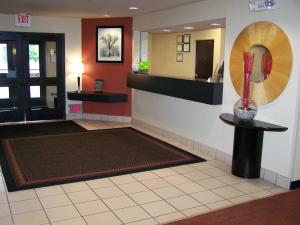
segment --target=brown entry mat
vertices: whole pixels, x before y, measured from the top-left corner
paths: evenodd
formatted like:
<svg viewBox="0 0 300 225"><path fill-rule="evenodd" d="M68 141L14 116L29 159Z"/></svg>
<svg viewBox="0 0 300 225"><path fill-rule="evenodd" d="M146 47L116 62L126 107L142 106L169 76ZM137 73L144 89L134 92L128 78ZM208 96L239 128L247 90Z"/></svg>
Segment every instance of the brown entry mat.
<svg viewBox="0 0 300 225"><path fill-rule="evenodd" d="M162 141L140 132L132 128L119 128L115 129L110 129L84 132L32 137L4 139L2 142L7 160L15 183L17 187L33 187L82 180L90 178L104 177L147 170L151 169L204 161L203 159Z"/></svg>

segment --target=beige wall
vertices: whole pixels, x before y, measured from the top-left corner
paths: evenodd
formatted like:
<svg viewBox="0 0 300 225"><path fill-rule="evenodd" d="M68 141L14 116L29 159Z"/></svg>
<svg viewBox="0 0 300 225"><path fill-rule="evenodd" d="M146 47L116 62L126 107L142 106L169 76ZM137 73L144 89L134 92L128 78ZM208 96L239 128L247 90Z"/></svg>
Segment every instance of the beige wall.
<svg viewBox="0 0 300 225"><path fill-rule="evenodd" d="M151 34L149 38L151 53L152 54L148 55L151 64L150 69L150 73L153 74L169 76L178 76L186 78L194 78L195 74L195 64L196 40L203 40L214 39L214 56L213 71L219 63L220 59L222 59L224 54L224 29L218 28L214 29L200 31L181 33L157 34ZM190 52L183 52L183 62L176 62L176 40L177 36L182 34L191 34Z"/></svg>

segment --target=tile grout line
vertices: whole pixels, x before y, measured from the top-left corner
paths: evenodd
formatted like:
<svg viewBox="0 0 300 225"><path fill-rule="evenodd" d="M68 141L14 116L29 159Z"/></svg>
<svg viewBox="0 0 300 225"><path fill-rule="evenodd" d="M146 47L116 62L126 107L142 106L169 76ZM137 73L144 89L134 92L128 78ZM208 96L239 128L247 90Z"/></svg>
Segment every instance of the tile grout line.
<svg viewBox="0 0 300 225"><path fill-rule="evenodd" d="M172 170L176 173L177 173L176 175L164 176L160 176L159 174L153 173L158 176L166 182L171 186L172 186L178 190L181 191L190 197L204 206L210 209L208 206L196 199L194 197L187 193L179 189L173 184L169 182L165 179L163 178L173 176L180 175L184 176L187 179L191 181L187 183L189 183L193 182L203 187L203 186L199 184L195 181L186 176L182 173L179 172L175 170L171 167L168 168ZM172 144L173 146L181 148L179 145L180 145L180 142L176 141L176 138L175 140L175 144ZM212 168L207 168L209 169L213 169L217 168L220 169L217 166L213 164L214 165L209 164L214 167ZM204 173L207 175L211 178L215 178L216 179L215 177L210 175L211 174ZM155 137L159 139L161 139L161 135L156 135ZM216 194L224 200L222 201L226 200L226 199L214 192ZM164 198L162 198L163 200L169 204L171 204ZM172 205L171 206L175 208L180 212L182 211ZM197 171L202 172L197 169L198 168L193 168ZM185 195L182 195L174 197L175 198L182 196L184 196ZM224 183L225 186L230 186L228 185L227 185ZM214 203L219 202L217 201L215 202L211 202ZM186 151L188 150L183 149ZM149 134L150 136L152 135L150 134ZM224 173L227 174L227 173L228 172ZM207 190L210 191L210 189ZM152 133L154 132L149 132ZM190 164L185 164L188 165ZM224 175L219 175L222 176ZM151 191L153 192L152 189ZM154 193L156 194L155 191ZM169 144L171 144L170 142ZM207 161L209 161L208 159ZM216 177L218 177L217 175ZM197 191L196 193L198 193ZM210 202L209 204L211 204Z"/></svg>
<svg viewBox="0 0 300 225"><path fill-rule="evenodd" d="M250 193L247 193L241 190L234 188L231 184L227 184L223 182L224 181L218 179L218 177L230 175L225 170L225 174L224 175L216 176L211 176L210 174L206 174L210 176L211 177L206 179L212 179L210 178L216 179L224 184L225 186L222 187L230 187L234 189L243 193L243 195L236 196L236 197L240 197L246 195L250 197L254 197L248 194ZM214 189L218 189L217 188L213 188L209 189L209 187L207 190L212 192L220 197L225 200L232 199L230 198L225 198L214 191ZM199 201L189 194L181 190L182 191L205 206L207 206L206 205ZM207 169L212 169L216 168L221 169L217 166L219 165L211 164L209 164L215 168L209 168ZM190 178L185 176L184 173L180 173L180 175L182 175L187 178L191 180ZM242 182L238 182L238 184L248 182L246 181L240 181ZM201 184L197 183L197 181L191 181L196 183L201 186L202 186ZM265 190L272 189L270 188L265 188L261 191ZM210 203L209 204L220 202L218 201ZM200 170L196 168L195 168L198 172ZM194 193L196 193L203 192L201 191L197 192ZM163 179L167 182L169 182L165 180L166 179ZM230 201L230 202L234 204L234 203ZM172 169L172 168L173 167L169 168ZM175 171L177 172L176 169ZM252 192L255 193L257 192ZM205 186L204 188L206 188ZM232 198L234 198L233 196ZM254 199L256 199L255 197ZM259 188L259 185L258 186Z"/></svg>
<svg viewBox="0 0 300 225"><path fill-rule="evenodd" d="M108 212L110 212L120 221L122 225L124 225L123 221L118 217L115 213L106 203L106 202L103 201L99 195L95 192L93 188L92 189L86 181L86 184L95 195L96 193L96 195L101 201L109 210ZM92 215L96 215L101 213L94 213L96 214L92 214ZM119 187L117 187L121 190L119 191L122 191Z"/></svg>
<svg viewBox="0 0 300 225"><path fill-rule="evenodd" d="M125 196L126 196L139 206L143 211L157 222L159 222L153 217L151 217L153 216L149 214L142 206L142 204L140 204L137 202L132 198L131 197L131 196L121 189L112 179L110 179L112 183L113 182L122 192L124 192ZM148 189L148 187L147 187L140 182L135 178L133 176L129 175L131 177L142 185ZM129 182L132 183L136 183L134 182ZM130 221L133 222L137 222L135 221ZM142 192L138 192L136 193L140 193ZM129 208L131 207L127 207L125 208ZM151 191L150 188L149 191ZM125 209L124 207L123 209Z"/></svg>
<svg viewBox="0 0 300 225"><path fill-rule="evenodd" d="M174 185L169 182L168 181L164 179L164 177L168 177L173 176L182 175L175 170L171 168L173 167L170 167L168 168L174 171L179 174L167 176L162 177L157 174L154 175L156 175L160 177L160 178L166 182L172 187L176 188L177 190L181 191L186 195L182 195L174 197L175 198L187 195L192 198L198 202L202 205L204 205L204 204L196 199L195 199L187 193L181 190ZM172 205L168 202L166 198L164 198L159 195L158 196L161 198L168 204L172 207L173 207L178 210L177 211L181 213L186 217L186 216L182 211L184 210L181 210ZM171 214L170 213L161 215L160 216ZM158 195L152 190L150 190L155 194ZM191 182L187 182L189 183L193 182L192 180ZM158 188L156 189L160 189L162 188ZM191 180L190 178L189 180Z"/></svg>
<svg viewBox="0 0 300 225"><path fill-rule="evenodd" d="M2 168L1 170L1 179L4 186L5 195L7 202L7 206L8 204L11 220L12 218L13 225L15 225L15 223L12 212L10 204L8 197L7 191L8 193L7 187L5 182L3 173L2 172Z"/></svg>
<svg viewBox="0 0 300 225"><path fill-rule="evenodd" d="M185 193L185 194L201 204L206 207L210 210L212 210L211 208L206 205L211 204L226 200L225 198L214 192L217 195L223 199L223 200L213 202L206 204L203 203L195 198L190 194L186 193L185 191L181 190L174 185L170 183L162 177L160 177L172 186L181 191ZM188 179L192 181L188 183L191 183L192 183L192 182L197 184L201 186L202 188L203 186L199 184L195 181L191 180L190 178L186 177ZM212 189L208 189L206 190L193 193L192 194L198 193L206 191L212 191ZM226 185L224 182L225 186L225 187L230 185ZM187 184L187 183L183 183L183 184ZM185 177L184 174L183 176ZM213 178L215 177L210 177ZM185 195L180 195L183 196ZM176 196L179 197L181 196ZM171 167L170 169L172 169ZM181 173L180 175L182 175ZM205 186L204 188L206 188ZM176 198L175 196L174 198Z"/></svg>
<svg viewBox="0 0 300 225"><path fill-rule="evenodd" d="M75 209L78 213L80 217L84 220L84 222L88 225L87 221L85 220L83 216L81 216L81 215L75 204L69 196L67 191L62 187L61 188L69 200L70 200L71 204ZM71 218L65 219L67 220L77 218L79 217L73 217ZM58 221L62 221L64 220L60 220ZM52 225L52 221L50 221L51 223ZM56 222L55 220L54 222Z"/></svg>
<svg viewBox="0 0 300 225"><path fill-rule="evenodd" d="M44 209L51 209L60 207L65 206L71 205L71 203L67 204L63 204L63 205L48 207ZM43 198L48 198L49 196L49 198L57 196L58 197L59 196L63 196L67 194L57 194L59 195L54 195L42 197Z"/></svg>
<svg viewBox="0 0 300 225"><path fill-rule="evenodd" d="M45 214L49 222L50 225L51 223L49 216L48 216L44 207L36 191L36 189L33 189L33 191L34 191L41 206L43 211Z"/></svg>
<svg viewBox="0 0 300 225"><path fill-rule="evenodd" d="M151 214L150 216L150 212L149 214L142 206L143 204L140 204L137 202L129 195L128 197L130 198L139 205L141 209L142 208L150 217L150 218L155 219L153 220L160 224L159 222L153 215L153 218ZM145 185L143 184L141 180L139 180L133 176L133 178L137 180L137 182L138 182L154 194L156 195L163 200L165 199L162 198ZM140 192L131 193L134 194L144 192L146 191L142 191ZM151 170L149 172L152 174L158 176L151 171ZM144 204L152 203L154 203L152 202L149 202L147 203ZM157 201L153 201L155 202L159 202ZM149 180L151 180L150 178ZM160 201L162 200L158 200Z"/></svg>

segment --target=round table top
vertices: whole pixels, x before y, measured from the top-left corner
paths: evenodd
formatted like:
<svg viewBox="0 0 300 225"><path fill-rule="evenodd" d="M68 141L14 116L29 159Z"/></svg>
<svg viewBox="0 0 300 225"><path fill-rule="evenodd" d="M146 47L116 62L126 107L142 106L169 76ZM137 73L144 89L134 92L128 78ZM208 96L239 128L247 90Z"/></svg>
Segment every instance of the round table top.
<svg viewBox="0 0 300 225"><path fill-rule="evenodd" d="M285 131L289 128L273 124L256 120L248 121L247 122L243 121L240 120L233 115L228 113L224 113L219 116L221 120L228 124L236 127L250 129L266 131L273 131L278 132Z"/></svg>

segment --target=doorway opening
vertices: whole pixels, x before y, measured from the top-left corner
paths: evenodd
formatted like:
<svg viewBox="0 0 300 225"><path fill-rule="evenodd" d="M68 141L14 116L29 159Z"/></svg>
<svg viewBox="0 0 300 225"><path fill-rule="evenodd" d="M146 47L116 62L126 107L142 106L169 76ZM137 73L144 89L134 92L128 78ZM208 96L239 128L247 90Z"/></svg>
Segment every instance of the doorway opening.
<svg viewBox="0 0 300 225"><path fill-rule="evenodd" d="M64 58L64 34L29 33L15 32L0 32L0 123L7 122L29 121L40 120L65 119L65 72L64 67L65 63Z"/></svg>
<svg viewBox="0 0 300 225"><path fill-rule="evenodd" d="M206 80L213 75L213 67L214 47L214 40L197 40L196 43L196 54L195 73L195 78L198 79L204 79Z"/></svg>

